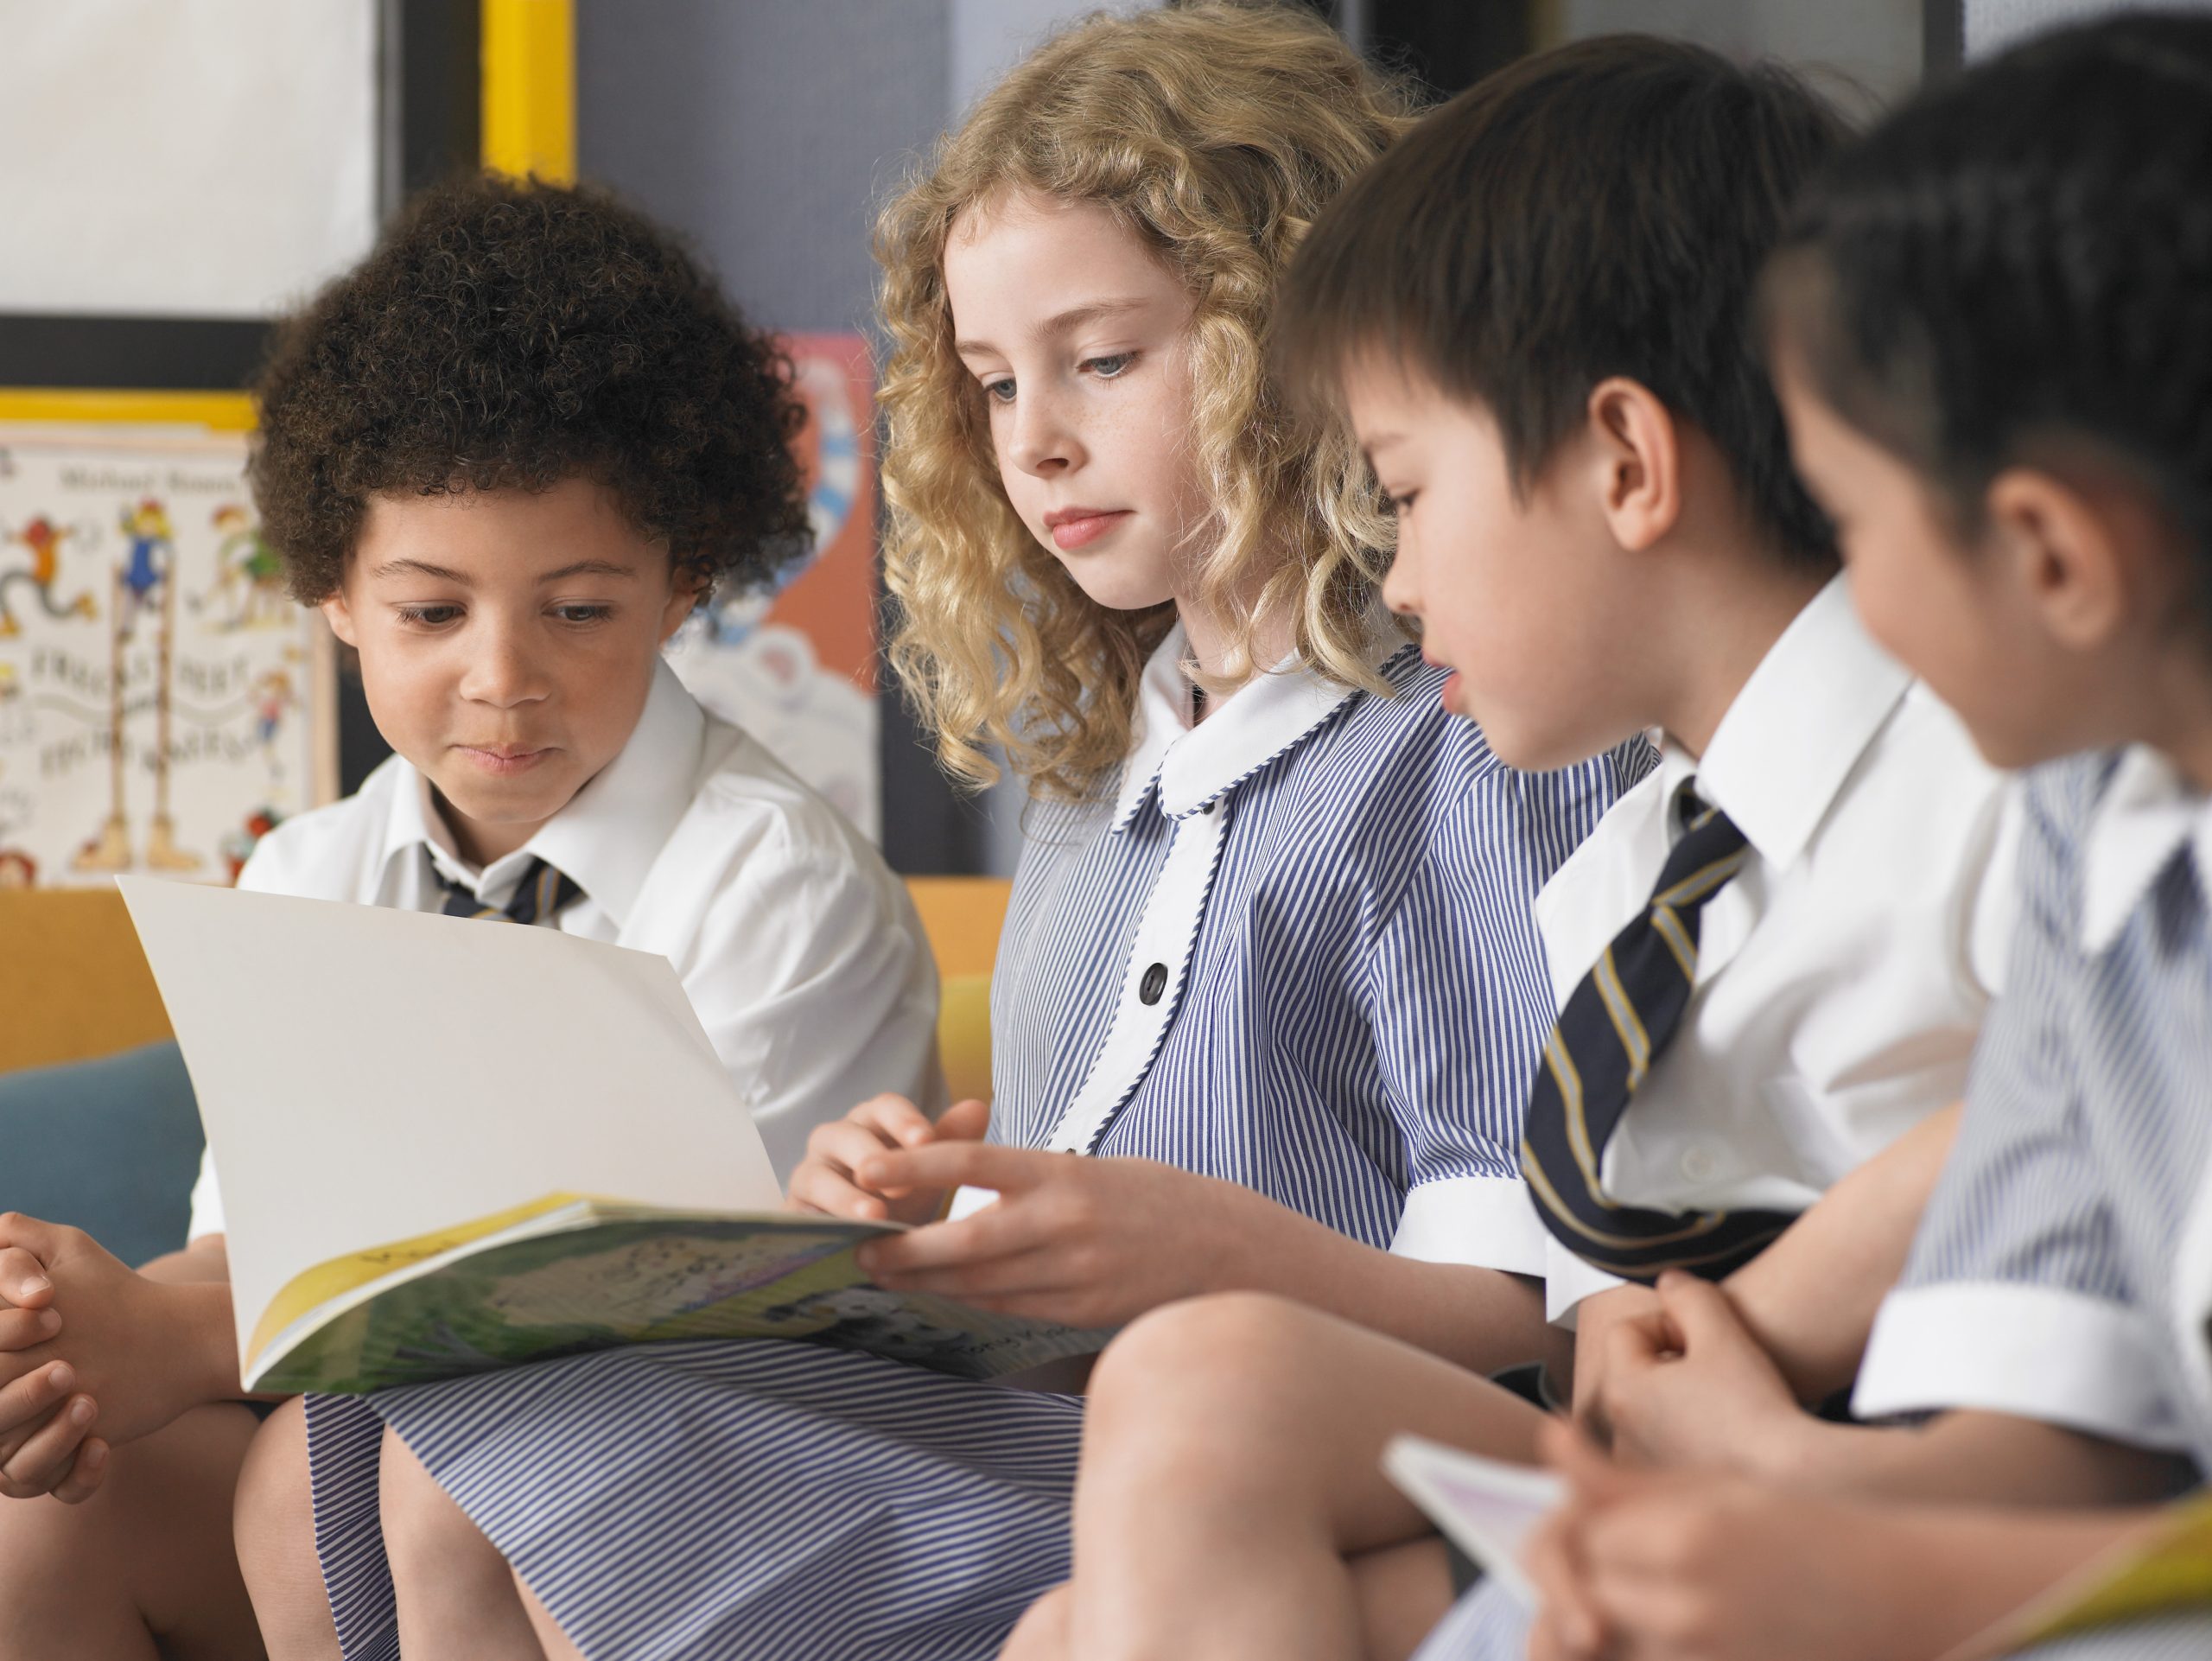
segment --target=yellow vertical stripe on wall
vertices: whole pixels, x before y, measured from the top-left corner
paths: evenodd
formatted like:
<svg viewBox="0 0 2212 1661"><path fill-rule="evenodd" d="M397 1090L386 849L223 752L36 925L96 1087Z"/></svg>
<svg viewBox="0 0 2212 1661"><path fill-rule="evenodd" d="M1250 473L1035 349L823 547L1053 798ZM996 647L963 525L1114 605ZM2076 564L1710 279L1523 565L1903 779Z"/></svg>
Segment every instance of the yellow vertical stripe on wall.
<svg viewBox="0 0 2212 1661"><path fill-rule="evenodd" d="M571 182L575 177L574 17L572 0L481 0L481 161L486 169L516 176L532 174L550 181Z"/></svg>

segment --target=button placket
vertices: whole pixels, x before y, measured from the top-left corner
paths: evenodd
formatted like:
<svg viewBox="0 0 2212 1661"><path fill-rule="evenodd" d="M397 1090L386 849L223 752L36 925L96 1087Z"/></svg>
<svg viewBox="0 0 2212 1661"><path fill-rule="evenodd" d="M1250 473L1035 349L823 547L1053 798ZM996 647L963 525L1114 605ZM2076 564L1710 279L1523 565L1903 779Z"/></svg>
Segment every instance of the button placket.
<svg viewBox="0 0 2212 1661"><path fill-rule="evenodd" d="M1175 821L1169 852L1146 899L1123 971L1112 1021L1092 1066L1060 1118L1047 1145L1055 1151L1090 1152L1117 1111L1134 1091L1156 1056L1179 1003L1222 845L1226 817L1220 802Z"/></svg>

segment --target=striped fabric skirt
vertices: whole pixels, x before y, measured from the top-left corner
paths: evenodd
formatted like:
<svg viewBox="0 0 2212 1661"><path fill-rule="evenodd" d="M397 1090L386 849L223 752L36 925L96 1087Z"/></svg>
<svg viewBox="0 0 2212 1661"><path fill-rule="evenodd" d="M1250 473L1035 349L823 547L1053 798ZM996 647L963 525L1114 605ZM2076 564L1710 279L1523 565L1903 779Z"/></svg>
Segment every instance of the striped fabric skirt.
<svg viewBox="0 0 2212 1661"><path fill-rule="evenodd" d="M2200 1661L2212 1655L2212 1614L2186 1614L2087 1632L2018 1653L2011 1661ZM1414 1661L1524 1661L1529 1654L1530 1621L1517 1604L1491 1581L1478 1585L1464 1596L1417 1651Z"/></svg>
<svg viewBox="0 0 2212 1661"><path fill-rule="evenodd" d="M392 1581L385 1561L378 1506L378 1449L386 1424L397 1432L592 1661L708 1656L738 1661L963 1661L995 1657L1027 1604L1069 1575L1071 1505L1082 1429L1082 1399L970 1383L867 1356L790 1343L696 1342L631 1347L365 1397L311 1397L308 1407L317 1550L347 1661L391 1661L398 1655Z"/></svg>

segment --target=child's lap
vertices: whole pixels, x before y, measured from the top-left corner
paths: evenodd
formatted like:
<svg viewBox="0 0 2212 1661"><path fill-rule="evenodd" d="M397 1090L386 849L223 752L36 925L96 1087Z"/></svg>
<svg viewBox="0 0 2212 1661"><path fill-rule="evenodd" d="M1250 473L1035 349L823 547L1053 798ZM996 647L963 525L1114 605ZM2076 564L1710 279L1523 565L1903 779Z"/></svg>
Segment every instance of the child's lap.
<svg viewBox="0 0 2212 1661"><path fill-rule="evenodd" d="M632 1347L359 1399L315 1398L318 1544L350 1656L378 1654L391 1595L376 1550L372 1468L385 1425L394 1429L500 1550L588 1655L709 1652L734 1656L843 1653L925 1657L992 1656L1027 1601L1067 1574L1068 1512L1082 1429L1081 1400L969 1383L860 1355L785 1343L690 1343Z"/></svg>

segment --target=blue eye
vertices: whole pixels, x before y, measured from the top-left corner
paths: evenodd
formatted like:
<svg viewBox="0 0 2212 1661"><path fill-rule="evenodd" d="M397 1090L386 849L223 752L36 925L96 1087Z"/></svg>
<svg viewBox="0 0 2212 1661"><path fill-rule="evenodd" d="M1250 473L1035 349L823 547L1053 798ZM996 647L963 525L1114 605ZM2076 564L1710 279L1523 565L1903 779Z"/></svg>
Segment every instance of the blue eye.
<svg viewBox="0 0 2212 1661"><path fill-rule="evenodd" d="M1011 377L985 383L983 388L987 397L994 402L1010 404L1014 395L1014 383Z"/></svg>
<svg viewBox="0 0 2212 1661"><path fill-rule="evenodd" d="M1112 354L1087 360L1084 366L1100 379L1109 379L1119 378L1134 362L1137 354L1133 352Z"/></svg>

